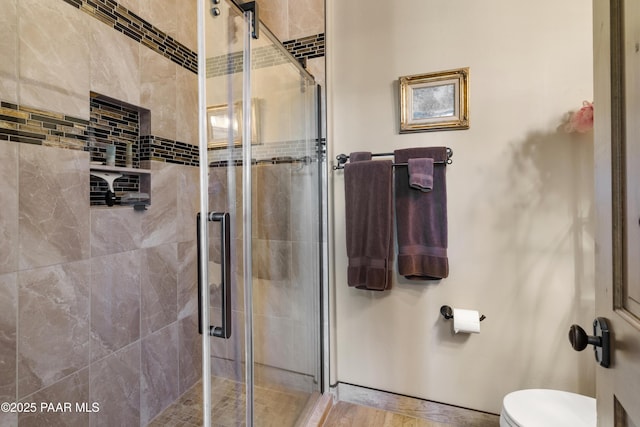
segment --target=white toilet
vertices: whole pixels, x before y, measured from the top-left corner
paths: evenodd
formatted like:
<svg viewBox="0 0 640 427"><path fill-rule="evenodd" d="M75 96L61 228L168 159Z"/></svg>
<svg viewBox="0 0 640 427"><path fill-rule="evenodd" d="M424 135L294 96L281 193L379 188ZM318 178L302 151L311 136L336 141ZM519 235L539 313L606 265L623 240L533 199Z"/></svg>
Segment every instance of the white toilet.
<svg viewBox="0 0 640 427"><path fill-rule="evenodd" d="M521 390L510 393L504 397L502 410L500 416L500 427L596 427L597 423L596 410L596 399L589 397L564 391L541 389L531 389L527 390Z"/></svg>

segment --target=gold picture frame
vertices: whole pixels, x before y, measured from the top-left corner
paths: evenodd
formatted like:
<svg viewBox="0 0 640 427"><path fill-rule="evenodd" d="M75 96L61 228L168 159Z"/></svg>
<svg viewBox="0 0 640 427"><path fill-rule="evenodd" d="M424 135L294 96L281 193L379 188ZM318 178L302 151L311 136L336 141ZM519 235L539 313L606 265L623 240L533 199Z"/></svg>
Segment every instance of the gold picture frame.
<svg viewBox="0 0 640 427"><path fill-rule="evenodd" d="M242 144L242 128L243 118L242 103L238 102L230 106L228 104L216 105L207 107L207 124L208 148L226 148L230 145L229 130L230 126L233 130L231 140L234 147ZM258 113L259 100L255 99L252 101L251 116L252 114L251 126L251 141L254 145L259 144L259 131L260 127Z"/></svg>
<svg viewBox="0 0 640 427"><path fill-rule="evenodd" d="M400 100L400 133L422 132L427 131L469 129L469 68L462 68L458 69L417 75L403 76L399 78Z"/></svg>

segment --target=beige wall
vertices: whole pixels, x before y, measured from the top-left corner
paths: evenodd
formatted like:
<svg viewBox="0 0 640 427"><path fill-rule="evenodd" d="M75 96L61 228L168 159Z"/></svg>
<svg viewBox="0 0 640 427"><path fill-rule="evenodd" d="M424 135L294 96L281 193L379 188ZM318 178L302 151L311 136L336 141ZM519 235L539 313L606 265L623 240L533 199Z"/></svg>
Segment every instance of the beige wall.
<svg viewBox="0 0 640 427"><path fill-rule="evenodd" d="M453 164L447 167L450 277L439 282L412 283L396 276L393 290L384 294L347 288L344 230L344 173L332 173L333 209L333 246L334 354L331 379L496 413L500 411L503 395L516 389L542 387L594 394L594 364L592 352L574 353L565 337L572 322L589 327L594 314L592 178L593 174L592 135L566 134L561 126L567 115L592 98L591 3L579 1L526 3L495 0L480 2L403 0L390 7L380 1L327 1L329 156L356 151L386 152L416 146L448 146L454 150ZM398 76L470 66L470 130L398 135ZM479 335L452 335L450 322L443 321L438 310L443 304L478 310L487 316Z"/></svg>

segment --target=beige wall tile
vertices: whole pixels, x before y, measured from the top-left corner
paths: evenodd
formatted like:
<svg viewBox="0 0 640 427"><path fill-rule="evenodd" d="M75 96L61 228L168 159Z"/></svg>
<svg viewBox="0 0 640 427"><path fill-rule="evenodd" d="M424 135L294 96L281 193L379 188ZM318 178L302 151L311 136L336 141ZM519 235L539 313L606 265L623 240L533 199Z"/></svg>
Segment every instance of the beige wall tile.
<svg viewBox="0 0 640 427"><path fill-rule="evenodd" d="M186 0L164 0L160 2L152 0L139 0L139 16L151 23L156 27L167 34L176 39L178 21L176 17L178 5ZM193 0L188 1L193 2Z"/></svg>
<svg viewBox="0 0 640 427"><path fill-rule="evenodd" d="M2 164L2 168L0 168L0 200L2 200L2 209L0 209L0 239L3 243L0 247L0 274L10 272L17 271L18 267L18 252L16 249L18 246L18 144L11 143L2 141L0 144L0 164Z"/></svg>
<svg viewBox="0 0 640 427"><path fill-rule="evenodd" d="M141 214L142 247L151 247L177 241L177 176L180 166L173 164L154 161L151 164L152 173L151 188L151 205Z"/></svg>
<svg viewBox="0 0 640 427"><path fill-rule="evenodd" d="M314 76L316 83L321 85L324 87L326 82L325 63L325 57L321 57L319 58L312 58L307 61L307 71Z"/></svg>
<svg viewBox="0 0 640 427"><path fill-rule="evenodd" d="M199 182L199 170L197 167L185 166L180 166L178 171L177 182L177 198L178 206L177 241L194 241L196 238L196 218L197 214L200 210L199 191L200 187Z"/></svg>
<svg viewBox="0 0 640 427"><path fill-rule="evenodd" d="M144 213L135 211L129 207L94 207L90 209L91 223L91 253L93 257L110 254L129 251L140 248L142 238L141 223Z"/></svg>
<svg viewBox="0 0 640 427"><path fill-rule="evenodd" d="M62 113L81 118L89 119L89 32L87 14L63 2L43 2L35 0L21 0L18 5L19 23L18 29L19 39L19 48L20 104Z"/></svg>
<svg viewBox="0 0 640 427"><path fill-rule="evenodd" d="M19 306L18 321L19 327L18 350L18 397L23 397L50 385L88 365L89 359L89 305L90 261L79 261L21 272L18 280Z"/></svg>
<svg viewBox="0 0 640 427"><path fill-rule="evenodd" d="M194 51L197 51L197 0L180 0L177 5L176 15L177 23L177 32L176 37L179 42Z"/></svg>
<svg viewBox="0 0 640 427"><path fill-rule="evenodd" d="M289 35L288 20L288 13L287 0L263 0L258 1L259 9L259 18L274 34L280 41L285 41L290 39Z"/></svg>
<svg viewBox="0 0 640 427"><path fill-rule="evenodd" d="M66 425L70 426L75 425L89 425L89 412L85 412L76 410L76 403L81 404L85 402L89 402L89 369L85 368L38 392L28 397L24 402L35 403L38 409L36 412L24 412L19 414L19 425L27 427L38 427L48 425ZM59 405L71 404L69 411L41 410L42 403L48 404Z"/></svg>
<svg viewBox="0 0 640 427"><path fill-rule="evenodd" d="M182 319L178 323L179 372L179 395L181 395L201 379L202 361L202 350L201 337L198 332L198 318L196 314Z"/></svg>
<svg viewBox="0 0 640 427"><path fill-rule="evenodd" d="M140 11L142 4L143 3L139 0L118 0L118 4L139 16L142 17Z"/></svg>
<svg viewBox="0 0 640 427"><path fill-rule="evenodd" d="M17 338L16 334L17 322L16 324L18 299L17 288L17 273L0 275L0 402L15 401L16 397L16 354ZM0 415L0 425L4 425L2 415Z"/></svg>
<svg viewBox="0 0 640 427"><path fill-rule="evenodd" d="M94 361L122 348L140 338L140 287L141 251L131 251L117 254L94 258L91 261L91 360Z"/></svg>
<svg viewBox="0 0 640 427"><path fill-rule="evenodd" d="M90 90L134 105L140 105L140 49L148 49L137 42L99 21L95 19L86 18L91 31L90 46Z"/></svg>
<svg viewBox="0 0 640 427"><path fill-rule="evenodd" d="M288 40L295 39L324 32L324 0L288 0L287 4L288 8Z"/></svg>
<svg viewBox="0 0 640 427"><path fill-rule="evenodd" d="M151 110L151 134L173 140L176 140L176 101L177 97L176 86L177 64L149 49L144 48L140 50L141 66L141 73L140 88L141 94L140 103L142 107Z"/></svg>
<svg viewBox="0 0 640 427"><path fill-rule="evenodd" d="M178 255L177 286L177 311L179 320L190 316L197 315L197 305L198 301L197 284L198 277L197 254L197 242L195 240L188 242L182 242L177 244Z"/></svg>
<svg viewBox="0 0 640 427"><path fill-rule="evenodd" d="M18 60L17 39L17 0L0 0L0 9L2 12L0 15L0 57L3 58L0 62L0 99L14 103L18 103L17 84L17 64Z"/></svg>
<svg viewBox="0 0 640 427"><path fill-rule="evenodd" d="M90 401L100 403L100 412L92 413L90 417L91 425L109 427L118 425L127 426L140 426L140 343L137 342L91 365L90 382Z"/></svg>
<svg viewBox="0 0 640 427"><path fill-rule="evenodd" d="M174 324L159 331L142 340L141 373L141 424L145 425L156 415L179 397L178 368L178 338L177 323Z"/></svg>
<svg viewBox="0 0 640 427"><path fill-rule="evenodd" d="M90 155L86 152L38 146L19 143L19 268L25 269L89 258L89 206L87 196L89 192L89 182L87 174Z"/></svg>
<svg viewBox="0 0 640 427"><path fill-rule="evenodd" d="M254 237L270 240L291 240L291 193L292 187L291 183L290 164L281 164L279 165L259 165L252 169L257 178L257 186L254 191L255 204L257 219L254 229Z"/></svg>
<svg viewBox="0 0 640 427"><path fill-rule="evenodd" d="M168 244L142 250L141 261L141 333L143 337L177 320L177 244Z"/></svg>
<svg viewBox="0 0 640 427"><path fill-rule="evenodd" d="M198 145L198 81L197 75L181 67L177 67L176 88L176 140L182 142L194 145Z"/></svg>

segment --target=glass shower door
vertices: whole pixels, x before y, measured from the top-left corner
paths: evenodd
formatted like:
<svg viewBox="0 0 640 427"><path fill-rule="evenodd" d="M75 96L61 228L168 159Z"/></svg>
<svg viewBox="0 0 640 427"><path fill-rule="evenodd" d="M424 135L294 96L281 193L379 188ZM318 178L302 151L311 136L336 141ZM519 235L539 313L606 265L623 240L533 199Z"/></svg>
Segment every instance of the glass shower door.
<svg viewBox="0 0 640 427"><path fill-rule="evenodd" d="M244 145L246 130L251 128L251 117L244 114L251 109L251 75L251 12L245 13L230 1L199 0L199 51L205 55L199 55L200 165L201 208L198 220L199 316L199 328L202 335L202 357L203 425L252 425L253 392L251 320L247 321L243 307L245 303L245 277L251 277L251 242L244 242L243 237L251 228L250 214L245 207L250 207L251 187L250 167L244 168L237 155L250 157L250 147ZM222 154L213 167L209 167L208 153L214 149ZM243 262L247 253L249 262Z"/></svg>
<svg viewBox="0 0 640 427"><path fill-rule="evenodd" d="M317 155L316 91L313 79L286 51L266 27L260 26L257 40L251 12L242 12L232 1L200 1L201 24L200 67L200 159L201 207L199 250L201 323L203 333L203 407L204 425L267 425L292 426L304 416L304 409L318 394L320 387L320 241L318 230L320 214L318 193L321 156Z"/></svg>

